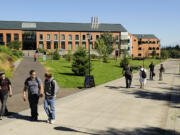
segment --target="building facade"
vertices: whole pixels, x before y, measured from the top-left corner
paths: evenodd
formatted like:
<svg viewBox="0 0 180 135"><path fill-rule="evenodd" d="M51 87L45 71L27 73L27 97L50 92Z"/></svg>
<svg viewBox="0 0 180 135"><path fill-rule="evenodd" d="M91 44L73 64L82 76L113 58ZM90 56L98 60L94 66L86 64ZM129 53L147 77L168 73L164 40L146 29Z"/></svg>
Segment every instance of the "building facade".
<svg viewBox="0 0 180 135"><path fill-rule="evenodd" d="M151 34L132 34L130 35L131 39L131 47L130 47L132 51L131 50L132 56L133 57L152 57L152 52L154 51L156 52L156 56L160 56L160 41L155 35Z"/></svg>
<svg viewBox="0 0 180 135"><path fill-rule="evenodd" d="M9 42L14 40L18 40L22 42L22 50L35 50L39 48L52 50L57 49L65 53L69 50L74 51L80 47L84 47L88 50L90 46L91 52L93 52L95 45L95 41L99 38L102 33L106 32L110 32L115 39L116 39L116 44L115 42L114 47L118 52L119 57L124 49L128 49L128 42L129 44L128 34L127 30L120 24L108 24L98 23L98 19L93 17L91 23L71 23L51 22L33 22L11 21L0 21L0 45L2 45L6 46ZM89 42L87 35L90 33L92 37ZM115 51L112 53L115 54Z"/></svg>

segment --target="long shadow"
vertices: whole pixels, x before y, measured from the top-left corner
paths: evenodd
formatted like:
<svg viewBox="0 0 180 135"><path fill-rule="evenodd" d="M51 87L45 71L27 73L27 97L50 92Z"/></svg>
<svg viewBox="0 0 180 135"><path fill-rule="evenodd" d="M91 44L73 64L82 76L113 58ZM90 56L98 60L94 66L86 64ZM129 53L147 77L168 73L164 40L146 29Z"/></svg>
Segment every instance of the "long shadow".
<svg viewBox="0 0 180 135"><path fill-rule="evenodd" d="M72 73L58 73L58 74L71 76L78 76Z"/></svg>
<svg viewBox="0 0 180 135"><path fill-rule="evenodd" d="M73 68L70 66L64 66L62 67L69 68Z"/></svg>
<svg viewBox="0 0 180 135"><path fill-rule="evenodd" d="M106 129L108 130L92 130L90 131L94 133L86 132L82 131L66 127L56 127L53 129L61 131L70 132L80 133L92 135L180 135L180 133L176 131L172 130L170 130L154 127L141 128L137 128L133 130L122 129L110 128Z"/></svg>
<svg viewBox="0 0 180 135"><path fill-rule="evenodd" d="M28 121L32 121L30 116L19 114L20 113L11 112L11 115L7 116L7 118L14 119L18 119ZM39 121L35 121L38 122L47 122L44 120L37 120Z"/></svg>
<svg viewBox="0 0 180 135"><path fill-rule="evenodd" d="M116 89L125 88L127 87L118 86L120 87L112 86L104 86L110 89Z"/></svg>
<svg viewBox="0 0 180 135"><path fill-rule="evenodd" d="M97 132L97 134L102 135L180 135L180 133L176 131L164 129L155 127L149 127L147 128L137 128L133 130L128 130L126 129L122 130L113 128L109 128L109 129L105 131L101 131ZM94 133L93 135L95 135Z"/></svg>

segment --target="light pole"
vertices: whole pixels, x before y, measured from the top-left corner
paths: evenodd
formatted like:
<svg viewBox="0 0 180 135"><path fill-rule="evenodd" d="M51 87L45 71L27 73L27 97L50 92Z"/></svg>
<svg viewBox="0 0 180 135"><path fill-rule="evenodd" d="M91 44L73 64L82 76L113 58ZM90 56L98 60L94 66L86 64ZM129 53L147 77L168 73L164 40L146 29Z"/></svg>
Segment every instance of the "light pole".
<svg viewBox="0 0 180 135"><path fill-rule="evenodd" d="M89 74L88 74L90 78L90 45L91 35L88 31L87 36L89 47L88 46L89 59Z"/></svg>
<svg viewBox="0 0 180 135"><path fill-rule="evenodd" d="M144 57L145 59L144 54L144 46L143 49L143 69L144 67Z"/></svg>

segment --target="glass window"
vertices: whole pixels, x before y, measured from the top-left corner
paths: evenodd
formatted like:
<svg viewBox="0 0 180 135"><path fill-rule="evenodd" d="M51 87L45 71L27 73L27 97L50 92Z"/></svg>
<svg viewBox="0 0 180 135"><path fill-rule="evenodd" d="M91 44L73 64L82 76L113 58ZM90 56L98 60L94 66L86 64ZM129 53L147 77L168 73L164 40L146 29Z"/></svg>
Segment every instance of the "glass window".
<svg viewBox="0 0 180 135"><path fill-rule="evenodd" d="M54 40L57 41L58 39L58 35L56 34L54 34Z"/></svg>
<svg viewBox="0 0 180 135"><path fill-rule="evenodd" d="M3 42L3 33L0 33L0 42Z"/></svg>
<svg viewBox="0 0 180 135"><path fill-rule="evenodd" d="M51 49L51 42L49 41L47 41L47 49Z"/></svg>
<svg viewBox="0 0 180 135"><path fill-rule="evenodd" d="M19 34L14 34L14 40L15 40L19 41Z"/></svg>
<svg viewBox="0 0 180 135"><path fill-rule="evenodd" d="M61 43L61 48L64 49L65 49L65 42L63 40Z"/></svg>
<svg viewBox="0 0 180 135"><path fill-rule="evenodd" d="M153 47L153 50L155 50L155 47Z"/></svg>
<svg viewBox="0 0 180 135"><path fill-rule="evenodd" d="M68 42L68 50L72 50L72 42Z"/></svg>
<svg viewBox="0 0 180 135"><path fill-rule="evenodd" d="M119 36L117 35L115 35L116 42L117 41L119 40Z"/></svg>
<svg viewBox="0 0 180 135"><path fill-rule="evenodd" d="M100 36L98 35L96 35L96 40L99 39Z"/></svg>
<svg viewBox="0 0 180 135"><path fill-rule="evenodd" d="M39 40L43 40L43 34L39 34Z"/></svg>
<svg viewBox="0 0 180 135"><path fill-rule="evenodd" d="M141 56L140 52L138 55L139 56Z"/></svg>
<svg viewBox="0 0 180 135"><path fill-rule="evenodd" d="M119 43L116 43L116 49L119 49Z"/></svg>
<svg viewBox="0 0 180 135"><path fill-rule="evenodd" d="M47 40L48 40L52 39L50 38L50 34L47 34Z"/></svg>
<svg viewBox="0 0 180 135"><path fill-rule="evenodd" d="M159 50L159 47L155 48L158 50Z"/></svg>
<svg viewBox="0 0 180 135"><path fill-rule="evenodd" d="M75 38L75 40L79 40L79 35L76 35Z"/></svg>
<svg viewBox="0 0 180 135"><path fill-rule="evenodd" d="M54 41L54 49L58 49L58 41Z"/></svg>
<svg viewBox="0 0 180 135"><path fill-rule="evenodd" d="M86 40L86 35L82 35L82 40Z"/></svg>
<svg viewBox="0 0 180 135"><path fill-rule="evenodd" d="M68 37L68 41L72 41L72 36L71 33Z"/></svg>
<svg viewBox="0 0 180 135"><path fill-rule="evenodd" d="M79 47L79 42L77 42L75 44L77 50Z"/></svg>
<svg viewBox="0 0 180 135"><path fill-rule="evenodd" d="M159 56L159 53L155 54L158 56Z"/></svg>
<svg viewBox="0 0 180 135"><path fill-rule="evenodd" d="M11 34L6 34L6 41L7 43L11 42Z"/></svg>
<svg viewBox="0 0 180 135"><path fill-rule="evenodd" d="M61 34L61 40L64 41L65 39L65 35L63 34Z"/></svg>
<svg viewBox="0 0 180 135"><path fill-rule="evenodd" d="M82 47L85 48L86 48L86 42L82 42Z"/></svg>
<svg viewBox="0 0 180 135"><path fill-rule="evenodd" d="M139 46L138 50L142 50L141 46L140 48Z"/></svg>
<svg viewBox="0 0 180 135"><path fill-rule="evenodd" d="M44 48L43 42L41 40L39 43L39 48L42 49Z"/></svg>

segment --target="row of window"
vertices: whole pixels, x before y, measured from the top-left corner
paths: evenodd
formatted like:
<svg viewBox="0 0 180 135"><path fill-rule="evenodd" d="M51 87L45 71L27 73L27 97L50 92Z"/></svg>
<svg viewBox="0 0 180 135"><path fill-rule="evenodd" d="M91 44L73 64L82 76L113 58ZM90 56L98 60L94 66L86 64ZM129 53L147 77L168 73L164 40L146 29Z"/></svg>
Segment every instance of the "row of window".
<svg viewBox="0 0 180 135"><path fill-rule="evenodd" d="M159 41L138 41L138 44L156 44L157 43L158 45ZM136 41L136 40L137 39L133 40Z"/></svg>
<svg viewBox="0 0 180 135"><path fill-rule="evenodd" d="M6 36L6 43L7 43L11 42L12 38L11 40L11 34L7 33ZM3 33L0 33L0 44L3 44L4 45ZM14 36L14 40L19 40L19 34L15 33Z"/></svg>
<svg viewBox="0 0 180 135"><path fill-rule="evenodd" d="M51 45L52 42L51 41L47 41L46 44L47 46L46 47L47 49L51 49L52 46ZM67 48L66 45L65 41L61 41L61 49L66 49ZM54 41L54 47L52 48L56 49L59 48L58 45L58 41ZM72 42L68 42L68 50L72 50ZM44 47L44 45L42 41L40 41L39 44L39 48L43 49ZM79 43L77 40L75 43L75 48L78 49L79 47ZM82 47L86 48L86 42L82 42ZM91 41L90 44L90 49L93 49L93 45Z"/></svg>
<svg viewBox="0 0 180 135"><path fill-rule="evenodd" d="M152 53L149 53L148 56L152 56ZM139 52L138 56L142 56L141 52L140 54ZM157 56L159 56L159 53L156 53Z"/></svg>
<svg viewBox="0 0 180 135"><path fill-rule="evenodd" d="M155 48L156 47L149 47L148 50L159 50L159 47ZM142 50L141 46L140 48L139 46L138 50Z"/></svg>

